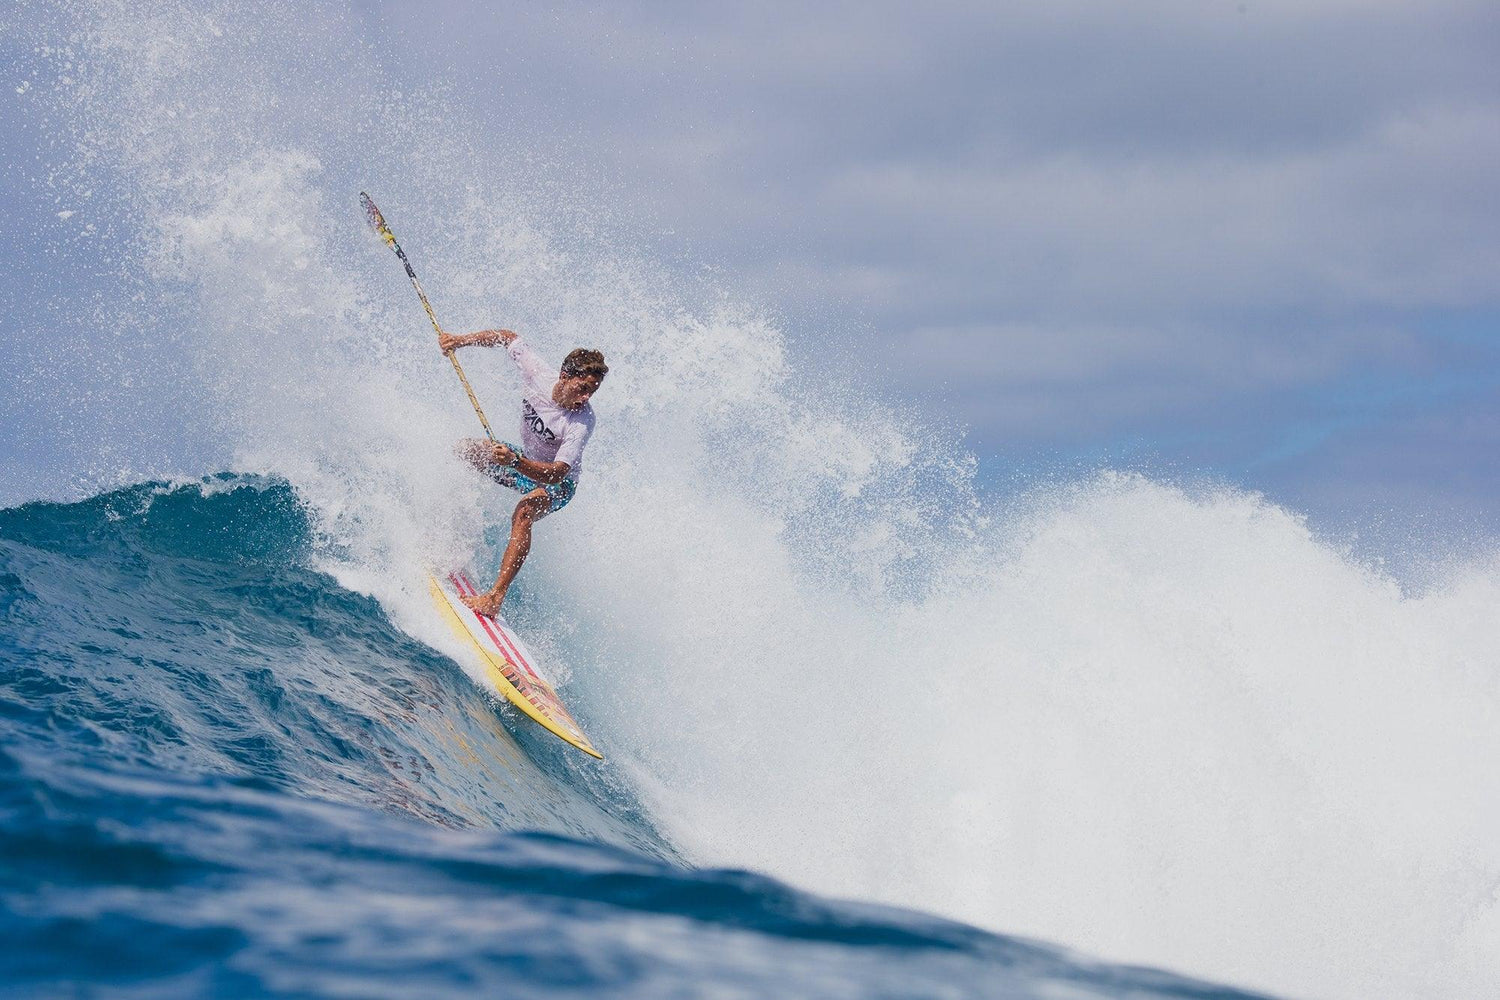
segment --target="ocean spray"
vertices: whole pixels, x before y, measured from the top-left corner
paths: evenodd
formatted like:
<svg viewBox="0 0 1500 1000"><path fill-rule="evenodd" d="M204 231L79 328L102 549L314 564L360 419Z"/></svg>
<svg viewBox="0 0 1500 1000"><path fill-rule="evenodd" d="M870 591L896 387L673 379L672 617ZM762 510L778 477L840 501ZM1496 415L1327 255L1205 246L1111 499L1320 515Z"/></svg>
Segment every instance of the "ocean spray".
<svg viewBox="0 0 1500 1000"><path fill-rule="evenodd" d="M1240 490L1180 486L1108 471L1020 497L981 496L961 448L788 359L788 335L760 313L651 261L589 196L592 181L527 168L523 134L495 153L476 137L469 108L434 86L415 92L370 45L356 16L166 3L97 5L24 29L66 51L68 81L29 94L73 152L53 182L79 197L90 191L116 238L75 252L121 255L134 283L114 328L82 337L84 354L123 336L185 365L118 365L41 392L53 408L107 421L123 399L190 400L197 414L178 450L231 455L237 468L287 478L312 513L326 569L380 600L394 620L435 643L420 589L423 567L492 550L507 498L466 472L450 450L472 420L399 274L361 220L355 194L364 184L395 214L442 320L454 330L504 322L553 357L580 343L603 348L613 372L595 402L601 419L578 500L543 525L518 590L518 617L573 681L565 690L652 804L659 824L700 862L751 865L819 891L928 908L1001 930L1309 997L1468 996L1500 989L1500 781L1492 765L1500 748L1500 569L1483 559L1449 569L1417 594L1320 540L1299 517ZM502 355L465 358L502 435L514 382ZM63 56L37 56L59 82Z"/></svg>

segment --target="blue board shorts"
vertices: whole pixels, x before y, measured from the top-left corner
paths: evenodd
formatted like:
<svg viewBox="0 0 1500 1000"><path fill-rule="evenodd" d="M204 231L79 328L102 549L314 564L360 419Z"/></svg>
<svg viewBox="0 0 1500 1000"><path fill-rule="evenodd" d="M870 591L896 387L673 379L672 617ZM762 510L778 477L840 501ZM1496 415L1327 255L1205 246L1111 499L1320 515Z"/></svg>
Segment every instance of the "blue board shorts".
<svg viewBox="0 0 1500 1000"><path fill-rule="evenodd" d="M486 474L497 483L515 490L520 493L527 494L539 488L545 491L550 503L545 513L550 514L563 508L572 498L576 490L576 483L570 478L554 484L544 484L536 482L510 466L491 464L485 470ZM509 442L504 442L515 454L524 457L522 450Z"/></svg>

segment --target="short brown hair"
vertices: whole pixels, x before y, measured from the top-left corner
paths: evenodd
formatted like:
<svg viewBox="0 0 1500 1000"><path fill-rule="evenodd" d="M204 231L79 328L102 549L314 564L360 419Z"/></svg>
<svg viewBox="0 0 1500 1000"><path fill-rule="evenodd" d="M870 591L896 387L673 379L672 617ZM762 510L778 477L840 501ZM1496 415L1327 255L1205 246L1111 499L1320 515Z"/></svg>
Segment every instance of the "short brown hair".
<svg viewBox="0 0 1500 1000"><path fill-rule="evenodd" d="M561 367L561 374L565 377L585 375L596 375L602 379L609 370L600 351L594 349L578 348L566 355Z"/></svg>

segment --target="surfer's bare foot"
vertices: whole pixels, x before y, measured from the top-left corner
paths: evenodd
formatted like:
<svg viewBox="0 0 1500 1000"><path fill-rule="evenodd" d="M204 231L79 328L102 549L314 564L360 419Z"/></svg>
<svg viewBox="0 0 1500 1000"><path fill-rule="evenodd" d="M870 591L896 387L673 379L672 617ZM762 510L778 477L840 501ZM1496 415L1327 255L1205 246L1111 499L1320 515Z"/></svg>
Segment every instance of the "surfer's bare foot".
<svg viewBox="0 0 1500 1000"><path fill-rule="evenodd" d="M503 593L497 594L493 592L460 597L462 602L477 613L493 617L498 615L504 597Z"/></svg>

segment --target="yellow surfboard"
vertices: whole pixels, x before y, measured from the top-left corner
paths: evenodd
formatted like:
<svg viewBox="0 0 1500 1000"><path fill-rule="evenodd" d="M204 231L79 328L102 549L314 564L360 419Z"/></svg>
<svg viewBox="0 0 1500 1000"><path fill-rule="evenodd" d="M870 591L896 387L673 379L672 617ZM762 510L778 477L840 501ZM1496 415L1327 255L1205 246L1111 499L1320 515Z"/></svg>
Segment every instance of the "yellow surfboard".
<svg viewBox="0 0 1500 1000"><path fill-rule="evenodd" d="M459 600L459 596L470 596L478 592L466 573L459 571L442 576L429 575L429 586L435 604L456 635L474 650L488 675L502 694L520 710L557 737L593 757L602 758L558 697L552 685L537 669L534 657L500 618L477 614Z"/></svg>

